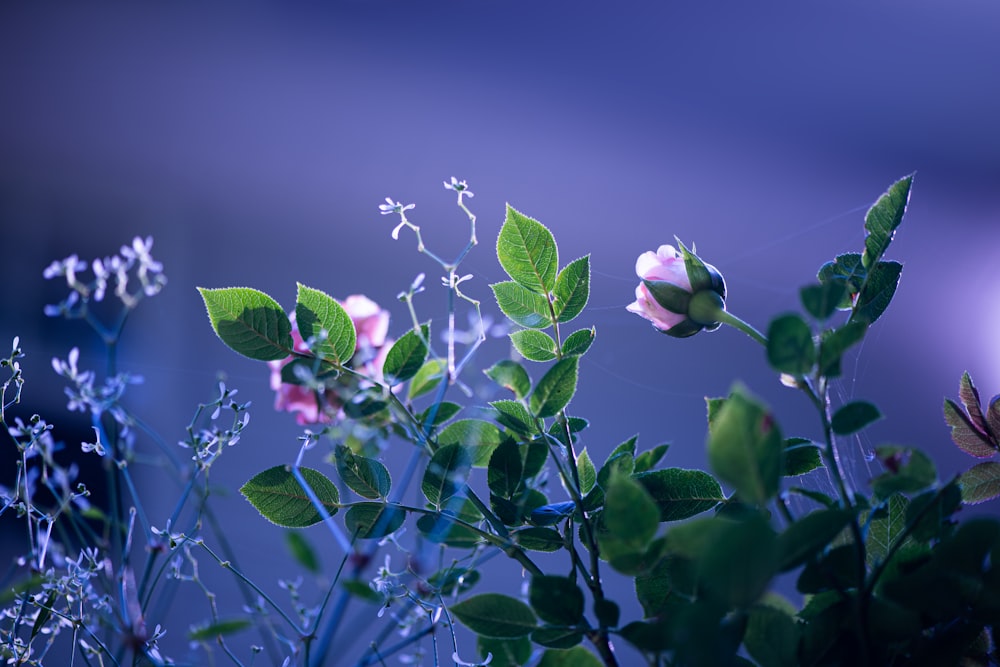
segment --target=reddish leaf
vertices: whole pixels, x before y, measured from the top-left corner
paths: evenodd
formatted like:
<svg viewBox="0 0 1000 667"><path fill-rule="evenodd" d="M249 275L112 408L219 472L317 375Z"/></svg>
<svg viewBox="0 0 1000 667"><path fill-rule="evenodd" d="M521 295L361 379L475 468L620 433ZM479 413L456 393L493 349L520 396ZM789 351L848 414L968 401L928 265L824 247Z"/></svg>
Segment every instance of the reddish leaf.
<svg viewBox="0 0 1000 667"><path fill-rule="evenodd" d="M961 401L965 407L971 422L976 429L985 434L989 434L990 432L986 424L981 408L981 403L978 391L972 382L971 377L966 370L961 378L959 396Z"/></svg>
<svg viewBox="0 0 1000 667"><path fill-rule="evenodd" d="M997 445L983 432L977 429L958 405L949 399L945 399L944 406L944 414L946 422L952 427L951 437L955 444L966 453L977 458L989 458L997 452Z"/></svg>

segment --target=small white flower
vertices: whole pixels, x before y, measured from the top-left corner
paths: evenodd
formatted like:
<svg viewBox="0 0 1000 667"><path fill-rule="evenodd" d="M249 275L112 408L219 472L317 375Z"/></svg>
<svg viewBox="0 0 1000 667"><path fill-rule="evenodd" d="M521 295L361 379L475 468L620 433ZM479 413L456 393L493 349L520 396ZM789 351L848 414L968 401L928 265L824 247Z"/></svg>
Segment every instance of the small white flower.
<svg viewBox="0 0 1000 667"><path fill-rule="evenodd" d="M106 449L101 442L100 433L97 427L92 427L95 433L95 442L93 443L81 442L81 448L84 453L94 452L99 456L103 457L106 453Z"/></svg>
<svg viewBox="0 0 1000 667"><path fill-rule="evenodd" d="M467 182L464 180L459 181L454 176L450 178L450 182L444 180L443 184L446 189L454 191L462 195L473 197L474 193L468 190Z"/></svg>

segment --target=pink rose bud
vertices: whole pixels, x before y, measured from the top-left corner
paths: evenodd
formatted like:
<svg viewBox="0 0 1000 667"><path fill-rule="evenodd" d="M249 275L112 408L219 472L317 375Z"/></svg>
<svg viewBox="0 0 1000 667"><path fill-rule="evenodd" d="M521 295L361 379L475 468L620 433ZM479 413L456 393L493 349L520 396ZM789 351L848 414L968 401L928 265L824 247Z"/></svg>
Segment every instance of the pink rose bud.
<svg viewBox="0 0 1000 667"><path fill-rule="evenodd" d="M387 336L389 324L389 313L364 295L351 295L340 303L351 318L357 334L355 353L348 365L381 382L383 364L392 342ZM322 410L318 403L316 391L305 385L282 382L282 369L295 358L290 356L282 360L268 362L270 369L270 388L276 392L274 409L294 413L299 424L330 423L342 417L341 409L343 402L333 387L323 391ZM294 312L289 315L292 325L293 350L306 354L308 350L297 327ZM342 382L345 378L337 378L332 382Z"/></svg>
<svg viewBox="0 0 1000 667"><path fill-rule="evenodd" d="M678 241L680 251L669 245L661 245L656 252L645 252L636 260L636 272L642 281L636 288L636 301L626 306L628 310L650 321L657 330L675 337L685 337L693 335L703 329L714 330L720 326L717 315L724 308L725 290L724 279L714 267L705 263Z"/></svg>

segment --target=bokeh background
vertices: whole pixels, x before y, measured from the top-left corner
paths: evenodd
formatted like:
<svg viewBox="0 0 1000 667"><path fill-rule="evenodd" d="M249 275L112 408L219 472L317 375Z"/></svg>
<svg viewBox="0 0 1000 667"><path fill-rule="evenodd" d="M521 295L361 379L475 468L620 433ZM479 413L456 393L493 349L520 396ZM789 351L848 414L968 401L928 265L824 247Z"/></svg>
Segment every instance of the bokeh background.
<svg viewBox="0 0 1000 667"><path fill-rule="evenodd" d="M277 574L296 575L280 535L233 492L250 474L294 458L299 430L289 416L272 412L265 367L232 354L213 336L195 287L253 286L292 306L296 280L340 297L362 292L394 311L392 335L402 334L409 320L395 297L420 271L430 274L417 308L441 328L445 299L433 264L416 252L412 235L389 238L394 221L377 213L386 196L417 206L410 214L438 255L453 255L466 241L466 221L441 183L453 176L469 181L481 242L463 266L476 277L464 289L497 315L488 284L503 279L493 248L507 202L553 229L564 262L590 252L594 274L590 304L579 322L597 327L597 341L582 363L582 384L571 410L592 422L582 441L597 459L635 432L642 448L669 441L668 466L704 466L704 396L723 396L736 378L772 404L787 435L819 436L804 399L780 386L755 343L732 329L679 341L658 334L623 307L633 299L635 256L679 236L725 274L731 310L764 329L770 316L798 307L797 291L825 260L862 247L864 211L893 181L916 171L909 211L888 256L905 264L896 301L846 367L836 398L873 400L887 416L847 446L858 486L878 472L865 456L883 442L920 446L935 456L944 479L970 465L951 445L940 407L967 369L986 397L1000 390L1000 73L1000 5L988 0L805 3L356 1L327 3L4 4L0 9L0 345L20 335L27 381L21 413L43 413L71 449L91 435L80 415L69 415L48 360L79 345L83 365L100 366L100 346L83 325L46 319L41 306L64 298L64 287L40 275L49 261L75 253L86 259L111 254L136 235L155 237L153 255L167 267L168 288L133 314L120 353L121 368L146 377L127 401L171 442L180 439L197 403L213 397L219 372L254 405L251 428L213 471L213 479L231 492L219 500L250 575L273 590ZM479 372L507 352L496 341L483 349L465 381L487 393ZM145 472L148 488L170 508L177 486L154 470ZM173 639L182 646L186 624L205 617L204 602L194 601L194 618L178 617ZM337 549L317 528L312 536L332 567ZM4 571L20 536L3 531ZM1 484L14 475L9 452L2 449ZM385 453L390 466L408 455L397 448Z"/></svg>

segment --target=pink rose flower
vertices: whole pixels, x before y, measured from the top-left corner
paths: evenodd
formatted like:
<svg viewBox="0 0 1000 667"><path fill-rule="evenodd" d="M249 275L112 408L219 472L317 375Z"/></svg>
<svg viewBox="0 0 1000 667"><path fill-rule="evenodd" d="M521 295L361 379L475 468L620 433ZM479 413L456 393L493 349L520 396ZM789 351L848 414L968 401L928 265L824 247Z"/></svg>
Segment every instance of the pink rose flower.
<svg viewBox="0 0 1000 667"><path fill-rule="evenodd" d="M672 284L689 293L692 291L683 256L672 245L661 245L656 252L648 251L640 255L636 262L636 273L642 280L664 281ZM645 284L640 282L635 291L636 300L627 306L627 310L649 320L658 330L667 331L686 320L687 314L673 312L660 305L654 298Z"/></svg>
<svg viewBox="0 0 1000 667"><path fill-rule="evenodd" d="M355 353L348 365L381 382L384 361L392 342L387 336L390 314L364 295L351 295L342 301L338 301L352 319L357 333ZM328 389L324 392L322 409L317 402L315 392L306 386L282 382L281 371L294 358L290 356L283 360L268 362L270 369L270 387L275 393L275 410L293 412L299 424L330 423L342 417L341 400L333 389ZM304 354L308 350L296 325L294 311L290 316L292 327L293 349Z"/></svg>

